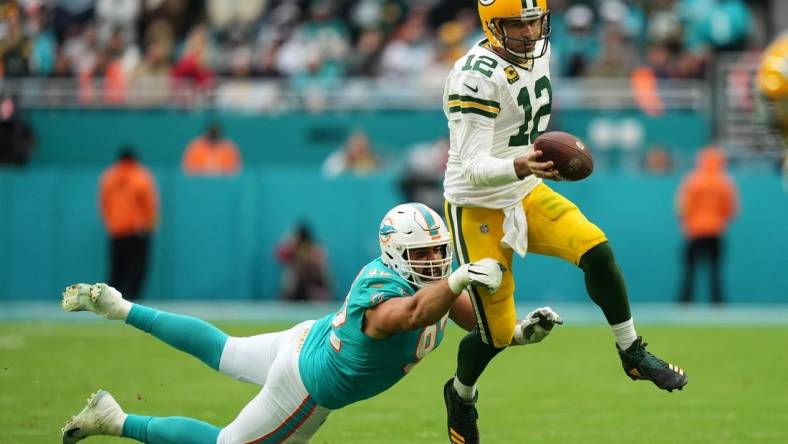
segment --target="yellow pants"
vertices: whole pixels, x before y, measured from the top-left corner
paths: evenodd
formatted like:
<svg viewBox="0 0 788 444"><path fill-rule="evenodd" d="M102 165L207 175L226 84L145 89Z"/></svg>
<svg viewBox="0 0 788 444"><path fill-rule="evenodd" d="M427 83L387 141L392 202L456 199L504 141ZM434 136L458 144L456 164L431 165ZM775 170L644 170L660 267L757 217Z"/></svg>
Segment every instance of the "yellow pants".
<svg viewBox="0 0 788 444"><path fill-rule="evenodd" d="M490 294L485 288L471 287L471 297L476 313L478 326L484 342L500 348L510 345L517 319L514 304L515 283L511 272L513 250L502 245L504 210L475 207L459 207L445 202L445 213L454 243L454 250L460 264L471 262L487 257L495 259L508 267L497 293ZM572 202L542 183L522 200L528 225L528 252L561 258L577 266L582 255L595 246L606 241L606 236L597 226L590 222Z"/></svg>

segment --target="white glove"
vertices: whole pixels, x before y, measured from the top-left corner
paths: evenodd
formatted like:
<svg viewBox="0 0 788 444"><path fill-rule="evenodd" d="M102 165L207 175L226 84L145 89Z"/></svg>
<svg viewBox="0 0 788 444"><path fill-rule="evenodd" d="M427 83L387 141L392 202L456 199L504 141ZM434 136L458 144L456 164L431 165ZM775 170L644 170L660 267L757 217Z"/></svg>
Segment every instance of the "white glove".
<svg viewBox="0 0 788 444"><path fill-rule="evenodd" d="M451 290L454 294L459 294L470 285L475 285L484 286L489 292L494 293L500 286L505 267L496 260L489 258L485 258L468 264L463 265L453 272L448 278L448 283Z"/></svg>
<svg viewBox="0 0 788 444"><path fill-rule="evenodd" d="M551 331L555 324L563 324L563 321L559 315L549 307L541 307L528 313L524 319L518 322L515 328L515 332L512 341L512 345L524 345L536 343L542 341Z"/></svg>

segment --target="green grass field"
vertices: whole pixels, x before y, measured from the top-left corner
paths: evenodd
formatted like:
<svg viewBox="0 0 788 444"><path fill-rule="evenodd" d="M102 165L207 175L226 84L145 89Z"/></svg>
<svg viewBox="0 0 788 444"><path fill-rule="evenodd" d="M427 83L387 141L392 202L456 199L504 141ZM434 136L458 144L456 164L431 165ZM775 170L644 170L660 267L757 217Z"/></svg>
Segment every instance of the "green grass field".
<svg viewBox="0 0 788 444"><path fill-rule="evenodd" d="M510 349L494 360L480 383L480 426L483 442L490 444L537 442L552 443L788 443L788 360L784 357L788 336L788 328L776 327L753 328L671 327L640 326L639 333L652 343L649 349L686 369L691 380L683 392L661 392L647 382L632 382L623 374L607 327L579 327L563 326L542 344ZM186 415L220 425L229 422L258 388L234 381L208 369L194 359L173 350L142 333L118 323L41 323L0 322L0 443L31 444L59 442L59 430L67 417L81 409L88 394L99 388L108 389L128 412L163 416ZM452 374L460 330L452 326L442 346L425 359L407 378L379 397L333 412L312 443L447 443L445 436L445 415L441 392L443 383ZM278 326L224 323L219 325L233 335L249 335ZM85 442L98 444L120 442L117 438L94 438Z"/></svg>

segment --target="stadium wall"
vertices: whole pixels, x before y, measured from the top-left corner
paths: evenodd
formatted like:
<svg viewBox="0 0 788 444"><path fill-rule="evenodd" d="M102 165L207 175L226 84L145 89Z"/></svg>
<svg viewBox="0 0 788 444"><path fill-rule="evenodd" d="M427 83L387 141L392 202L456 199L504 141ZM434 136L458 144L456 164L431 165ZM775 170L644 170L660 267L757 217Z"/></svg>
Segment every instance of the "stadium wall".
<svg viewBox="0 0 788 444"><path fill-rule="evenodd" d="M154 299L275 299L281 274L273 253L276 243L297 221L307 221L328 251L336 299L341 299L360 266L379 253L375 229L386 210L400 201L396 176L383 174L361 179L344 178L328 182L310 168L250 168L237 178L188 178L168 168L154 168L162 203L161 223L154 239L150 272L144 297ZM99 168L42 167L23 171L0 171L0 299L56 299L64 285L79 281L100 281L106 279L107 244L96 206ZM680 177L611 176L600 173L581 183L555 184L555 188L577 203L591 220L603 227L615 247L634 301L672 301L679 281L681 240L673 210L673 196ZM729 233L725 278L731 302L788 301L788 276L785 272L785 247L788 243L788 207L782 181L775 175L735 176L742 198L742 212ZM527 261L516 261L517 300L562 301L586 301L581 273L559 260L530 255ZM699 299L706 300L705 286L701 285Z"/></svg>
<svg viewBox="0 0 788 444"><path fill-rule="evenodd" d="M245 164L249 166L282 165L317 165L331 152L341 146L353 130L362 129L368 133L374 149L393 162L409 147L417 143L431 142L448 134L445 117L441 111L432 110L331 112L316 114L289 111L274 115L244 114L224 112L194 112L174 110L31 110L26 113L38 135L38 146L32 160L35 166L49 165L64 166L106 165L114 159L120 144L133 143L146 163L166 167L178 165L184 149L191 140L201 134L207 122L218 121L223 125L225 135L235 141L241 151ZM550 128L563 130L581 136L599 155L604 151L615 154L641 152L654 145L664 145L683 161L709 140L709 123L698 111L671 110L658 117L649 117L636 110L602 112L582 109L554 110Z"/></svg>

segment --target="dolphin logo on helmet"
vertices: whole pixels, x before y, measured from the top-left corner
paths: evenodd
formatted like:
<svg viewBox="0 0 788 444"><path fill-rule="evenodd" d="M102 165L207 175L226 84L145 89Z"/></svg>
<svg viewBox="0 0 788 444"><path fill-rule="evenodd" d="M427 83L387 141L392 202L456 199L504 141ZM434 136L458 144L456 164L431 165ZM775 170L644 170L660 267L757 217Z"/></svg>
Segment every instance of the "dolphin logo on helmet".
<svg viewBox="0 0 788 444"><path fill-rule="evenodd" d="M418 287L422 287L447 276L451 271L452 258L451 239L445 223L437 213L421 203L409 203L399 205L390 210L384 217L379 228L379 241L381 249L381 258L384 264L396 272L404 279ZM442 258L435 260L416 260L411 258L411 250L437 246L442 248Z"/></svg>

